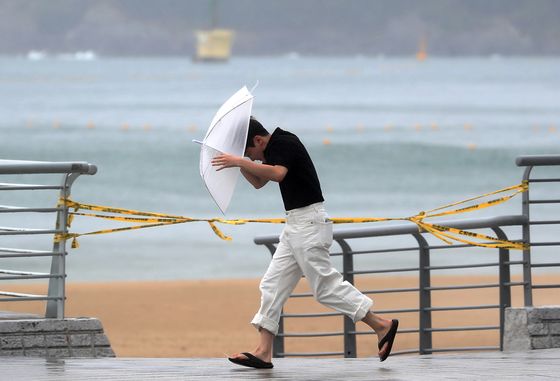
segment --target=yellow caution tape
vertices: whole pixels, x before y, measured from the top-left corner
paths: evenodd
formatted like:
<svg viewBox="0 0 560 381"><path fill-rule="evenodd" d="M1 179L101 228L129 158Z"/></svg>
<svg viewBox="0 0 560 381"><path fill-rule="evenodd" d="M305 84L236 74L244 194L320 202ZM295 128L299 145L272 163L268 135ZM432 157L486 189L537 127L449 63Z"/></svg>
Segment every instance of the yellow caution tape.
<svg viewBox="0 0 560 381"><path fill-rule="evenodd" d="M526 249L526 244L520 242L505 240L482 234L443 226L426 222L425 219L463 213L482 209L503 203L519 194L528 190L528 184L525 180L523 183L433 209L426 212L423 211L413 216L396 218L370 217L340 218L329 218L334 224L365 223L388 221L409 221L415 223L421 231L426 231L443 241L451 245L454 241L481 247L513 249L522 250ZM269 223L278 224L287 222L284 218L262 219L249 219L195 218L157 213L79 203L67 198L60 198L59 206L73 208L75 212L69 212L67 224L69 229L75 216L93 217L124 222L140 223L140 225L101 230L87 233L68 233L55 235L55 243L72 238L72 248L78 248L77 237L81 236L102 234L190 222L207 222L216 235L225 240L232 239L221 232L216 223L235 225L250 223ZM504 192L514 192L506 196L457 209L444 210L456 206ZM114 215L76 212L81 209L105 213L118 214ZM491 243L473 241L472 238L488 241Z"/></svg>

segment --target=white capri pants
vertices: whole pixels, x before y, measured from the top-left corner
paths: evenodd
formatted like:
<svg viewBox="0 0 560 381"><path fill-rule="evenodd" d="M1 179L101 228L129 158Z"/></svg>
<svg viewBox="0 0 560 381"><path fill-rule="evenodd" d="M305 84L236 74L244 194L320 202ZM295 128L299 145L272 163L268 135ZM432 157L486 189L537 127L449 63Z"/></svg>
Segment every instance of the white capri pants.
<svg viewBox="0 0 560 381"><path fill-rule="evenodd" d="M251 323L256 329L263 328L275 335L278 333L278 328L282 307L300 279L304 274L308 281L314 296L317 301L350 317L355 322L363 319L373 304L372 300L363 294L347 281L343 281L343 276L331 265L329 251L333 239L332 226L322 202L286 212L286 225L280 237L280 241L267 270L260 283L261 299L261 306Z"/></svg>

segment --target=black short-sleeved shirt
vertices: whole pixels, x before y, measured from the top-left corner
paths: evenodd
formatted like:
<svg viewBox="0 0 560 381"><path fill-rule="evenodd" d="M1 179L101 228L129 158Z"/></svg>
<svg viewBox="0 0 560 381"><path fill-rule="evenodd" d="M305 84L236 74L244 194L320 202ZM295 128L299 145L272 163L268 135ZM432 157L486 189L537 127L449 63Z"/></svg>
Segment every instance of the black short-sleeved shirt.
<svg viewBox="0 0 560 381"><path fill-rule="evenodd" d="M307 206L315 203L324 201L318 176L312 161L305 147L296 135L276 127L264 151L265 164L272 165L280 165L286 167L288 171L285 177L279 184L285 208L286 211Z"/></svg>

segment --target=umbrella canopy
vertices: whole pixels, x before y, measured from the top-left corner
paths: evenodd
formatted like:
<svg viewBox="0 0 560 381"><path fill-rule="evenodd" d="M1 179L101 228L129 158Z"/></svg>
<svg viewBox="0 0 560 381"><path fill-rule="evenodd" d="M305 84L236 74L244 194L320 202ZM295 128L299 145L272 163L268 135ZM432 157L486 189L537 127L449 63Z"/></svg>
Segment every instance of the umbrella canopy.
<svg viewBox="0 0 560 381"><path fill-rule="evenodd" d="M211 162L214 157L224 153L237 156L244 156L249 122L253 100L253 96L247 87L243 87L228 99L219 109L212 121L203 141L201 142L200 165L200 174L209 192L224 215L231 200L240 172L239 168L226 168L218 172Z"/></svg>

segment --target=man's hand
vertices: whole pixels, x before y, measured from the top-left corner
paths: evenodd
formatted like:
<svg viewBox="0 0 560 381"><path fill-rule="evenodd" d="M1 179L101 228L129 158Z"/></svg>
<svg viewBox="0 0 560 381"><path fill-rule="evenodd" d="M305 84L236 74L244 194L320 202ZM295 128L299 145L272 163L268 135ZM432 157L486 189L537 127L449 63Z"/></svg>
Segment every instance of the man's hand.
<svg viewBox="0 0 560 381"><path fill-rule="evenodd" d="M218 156L217 156L212 159L212 165L215 167L220 167L216 169L219 171L226 168L239 167L241 162L241 161L245 160L243 158L227 154L222 154Z"/></svg>
<svg viewBox="0 0 560 381"><path fill-rule="evenodd" d="M288 170L287 168L279 165L269 165L261 163L257 163L240 157L227 154L222 154L212 159L212 165L219 171L226 168L239 167L243 175L254 187L258 189L265 185L269 181L281 182L287 174Z"/></svg>

